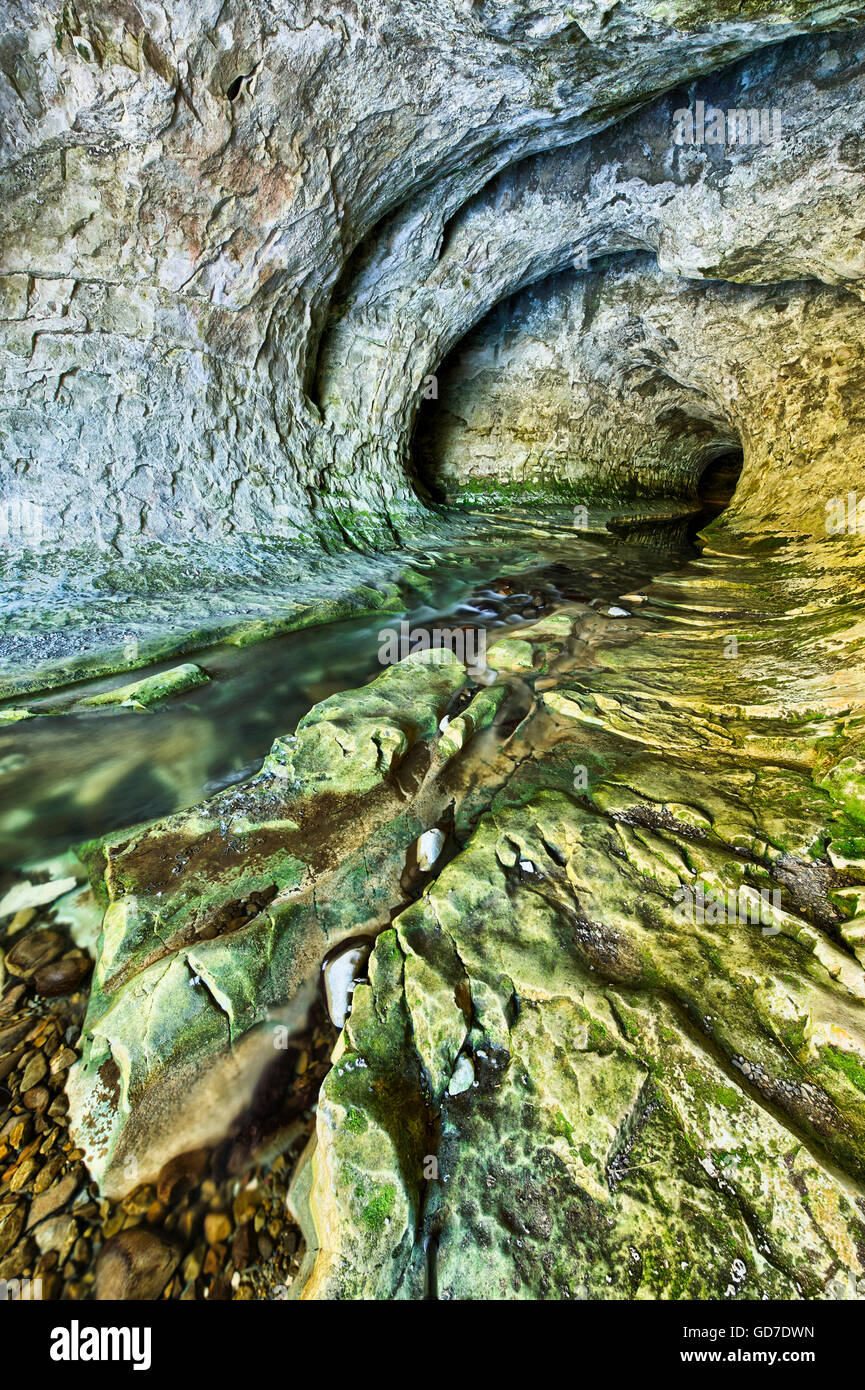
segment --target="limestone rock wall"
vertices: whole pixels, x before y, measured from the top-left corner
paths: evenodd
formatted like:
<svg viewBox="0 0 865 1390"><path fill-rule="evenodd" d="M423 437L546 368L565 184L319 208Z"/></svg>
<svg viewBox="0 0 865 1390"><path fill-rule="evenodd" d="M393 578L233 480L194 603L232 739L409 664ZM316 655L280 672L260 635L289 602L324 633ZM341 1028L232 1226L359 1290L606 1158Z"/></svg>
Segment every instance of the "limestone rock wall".
<svg viewBox="0 0 865 1390"><path fill-rule="evenodd" d="M585 259L595 269L596 257L640 248L655 252L657 267L644 267L665 290L674 276L699 286L720 280L745 285L813 281L799 296L819 295L821 285L842 285L862 297L864 205L860 133L863 99L861 34L833 36L782 47L653 104L621 129L509 169L453 219L439 243L416 255L416 278L389 281L384 251L398 234L395 224L358 270L346 311L324 344L320 390L327 416L346 430L353 455L392 455L410 468L410 432L438 364L502 297ZM609 409L597 468L606 489L674 491L698 462L679 444L681 459L659 450L628 423L628 398L619 413ZM674 111L701 98L717 108L774 107L782 113L782 138L772 145L683 147L673 144ZM561 432L564 405L536 390L535 459L545 466L569 452ZM530 298L522 298L513 313L504 307L482 332L489 351L509 352L531 328ZM424 407L427 429L450 429L464 397L449 395L452 378L445 372L435 405ZM598 384L627 396L628 388L620 375ZM582 353L578 321L568 355L575 363ZM800 319L801 349L808 346L809 325ZM515 460L511 455L498 471L503 482ZM847 405L834 401L841 416L852 404L848 383ZM579 447L591 453L591 440L581 437ZM619 344L611 342L607 349L614 360ZM532 356L527 341L515 350ZM592 427L579 416L579 430Z"/></svg>
<svg viewBox="0 0 865 1390"><path fill-rule="evenodd" d="M746 459L731 516L743 525L826 534L827 505L865 472L865 443L857 416L865 385L865 318L859 298L848 290L799 281L778 286L704 285L659 271L652 257L619 257L589 275L565 274L517 297L501 315L484 322L441 383L442 410L431 410L425 444L430 480L456 497L478 484L572 484L578 493L611 495L626 482L635 491L693 495L700 471L712 456L741 439Z"/></svg>
<svg viewBox="0 0 865 1390"><path fill-rule="evenodd" d="M313 397L320 337L334 292L364 300L362 318L351 325L348 361L385 336L382 314L401 328L384 352L385 375L412 381L418 364L436 366L448 344L500 296L561 264L562 254L538 247L523 264L497 275L481 242L458 272L481 287L474 307L448 326L426 323L429 267L450 244L438 277L453 267L476 212L459 210L502 171L535 154L579 142L625 117L653 94L793 35L862 20L858 3L771 4L745 16L723 4L562 8L542 0L530 4L350 3L132 5L86 0L58 9L34 2L5 7L0 64L2 147L0 491L9 543L28 545L26 507L40 508L39 543L216 537L221 533L308 534L321 520L321 498L335 495L379 511L415 500L405 463L413 412L397 399L385 419L370 379L323 368L324 419ZM858 63L843 41L821 49L812 91L841 118L839 91ZM830 281L858 272L842 225L831 248L818 230L809 233ZM354 252L380 226L380 235L362 291L352 282ZM802 179L826 154L816 134L797 165ZM701 238L692 230L672 255L692 265ZM790 251L773 273L801 273L801 254ZM695 168L685 183L712 182L715 173ZM838 189L827 186L826 207L837 213ZM818 208L808 228L826 221Z"/></svg>

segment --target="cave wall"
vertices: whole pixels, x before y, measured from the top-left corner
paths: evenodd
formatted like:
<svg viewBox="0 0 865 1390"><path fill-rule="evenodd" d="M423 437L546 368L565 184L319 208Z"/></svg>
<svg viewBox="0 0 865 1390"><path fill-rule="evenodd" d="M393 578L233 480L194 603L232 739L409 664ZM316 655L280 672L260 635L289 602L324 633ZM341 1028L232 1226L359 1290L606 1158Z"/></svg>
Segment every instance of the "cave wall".
<svg viewBox="0 0 865 1390"><path fill-rule="evenodd" d="M326 420L343 438L342 457L396 473L411 466L411 430L421 409L430 423L436 408L424 404L425 389L441 361L504 298L574 264L582 252L596 276L599 256L613 272L617 252L652 251L659 287L680 278L700 289L722 281L741 286L810 281L817 296L823 287L841 286L861 300L865 262L861 129L865 98L861 75L865 49L859 32L804 40L760 54L728 72L670 94L618 128L572 148L531 159L500 175L443 228L438 242L415 254L414 280L403 267L389 273L388 248L406 231L398 218L364 254L343 303L343 309L324 341L318 385ZM678 147L670 139L676 109L693 105L699 94L716 107L775 106L783 112L783 139L762 146ZM617 491L673 491L695 462L671 458L663 465L650 440L638 440L627 424L628 400L623 398L622 418L609 418L604 447L607 465L594 473ZM535 462L560 463L570 450L565 435L542 442L543 430L560 424L566 403L539 403ZM447 428L449 378L446 371L437 394L443 428ZM808 347L809 323L800 319L801 348ZM628 388L620 373L613 386L627 396ZM855 412L852 396L834 409ZM504 333L507 313L496 322ZM656 473L669 465L669 479ZM627 462L637 456L637 473Z"/></svg>
<svg viewBox="0 0 865 1390"><path fill-rule="evenodd" d="M850 482L865 471L865 443L858 414L865 389L865 322L860 299L848 289L800 281L778 286L747 286L714 281L704 285L659 270L653 257L638 254L615 258L588 275L566 274L524 292L480 327L442 378L439 401L431 404L420 451L431 484L450 498L520 482L537 491L558 483L582 496L613 496L625 480L633 495L693 497L702 468L712 455L741 441L745 460L731 515L744 525L825 533L829 498L845 495Z"/></svg>
<svg viewBox="0 0 865 1390"><path fill-rule="evenodd" d="M547 279L498 306L458 347L438 376L438 395L421 409L414 444L414 465L421 481L438 500L492 504L510 498L515 504L559 495L561 499L694 498L701 470L714 454L738 444L736 428L717 400L656 366L639 310L630 315L621 300L612 308L609 275L620 286L620 272L614 264L584 277L569 271ZM644 275L662 292L668 281L648 257L639 258Z"/></svg>
<svg viewBox="0 0 865 1390"><path fill-rule="evenodd" d="M693 150L683 159L670 147L668 119L646 153L627 136L639 172L603 153L603 132L656 94L791 36L863 20L859 4L775 4L730 13L724 4L593 6L403 3L296 5L188 3L172 8L85 1L59 10L34 2L9 8L0 54L2 138L0 496L7 518L31 504L40 509L39 546L113 543L128 538L217 540L226 533L314 536L327 499L383 512L417 504L407 465L417 378L436 368L447 350L496 300L559 266L598 217L606 228L614 184L623 183L623 211L596 240L659 248L663 264L708 270L736 257L735 278L800 274L815 260L830 283L862 275L858 173L841 197L838 144L858 169L858 107L843 96L862 65L855 37L832 36L804 59L810 105L791 113L802 132L784 146L776 174L788 190L774 231L753 215L748 182L763 189L775 154L755 172L747 151L723 167ZM678 188L695 213L671 235L661 209ZM562 191L583 214L572 227L538 238L560 216ZM583 179L582 197L558 187L565 165ZM765 80L774 90L782 62L767 48ZM503 225L498 246L488 239L489 220ZM11 525L5 543L33 543ZM657 190L640 217L633 209L651 188ZM553 161L547 170L524 163L535 156Z"/></svg>

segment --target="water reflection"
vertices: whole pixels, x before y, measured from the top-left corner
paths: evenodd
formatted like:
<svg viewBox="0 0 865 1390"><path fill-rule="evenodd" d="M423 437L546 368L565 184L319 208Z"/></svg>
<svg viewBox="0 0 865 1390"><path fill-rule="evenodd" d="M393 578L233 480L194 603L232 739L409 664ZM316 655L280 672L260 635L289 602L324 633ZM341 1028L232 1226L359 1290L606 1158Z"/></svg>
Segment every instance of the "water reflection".
<svg viewBox="0 0 865 1390"><path fill-rule="evenodd" d="M149 713L114 708L54 715L0 728L0 864L9 868L46 857L81 841L181 809L256 771L275 736L288 732L311 706L334 692L366 682L380 672L378 631L406 619L413 625L471 626L492 629L530 623L562 598L608 602L694 554L679 534L658 528L651 545L576 535L571 527L522 524L511 532L494 527L485 546L473 540L442 553L430 552L421 561L432 577L429 601L400 613L376 614L291 633L242 650L224 644L191 657L212 677L210 684ZM84 690L79 687L52 700L55 709L70 705Z"/></svg>

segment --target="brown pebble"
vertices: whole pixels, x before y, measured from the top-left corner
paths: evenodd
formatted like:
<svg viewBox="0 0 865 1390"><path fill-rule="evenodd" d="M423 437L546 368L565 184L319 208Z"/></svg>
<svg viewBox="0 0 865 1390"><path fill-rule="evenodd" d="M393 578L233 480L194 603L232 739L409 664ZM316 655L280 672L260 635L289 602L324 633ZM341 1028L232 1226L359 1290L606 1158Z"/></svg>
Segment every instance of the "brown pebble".
<svg viewBox="0 0 865 1390"><path fill-rule="evenodd" d="M51 1093L43 1086L33 1086L21 1095L21 1102L29 1111L40 1112L47 1108L51 1100Z"/></svg>
<svg viewBox="0 0 865 1390"><path fill-rule="evenodd" d="M250 1222L246 1222L236 1231L231 1248L233 1262L237 1270L242 1270L255 1261L257 1254L257 1244L253 1227Z"/></svg>
<svg viewBox="0 0 865 1390"><path fill-rule="evenodd" d="M33 907L21 909L15 913L7 929L7 936L10 937L14 934L30 925L37 915L37 910Z"/></svg>
<svg viewBox="0 0 865 1390"><path fill-rule="evenodd" d="M38 1161L33 1157L25 1159L19 1159L18 1165L9 1181L9 1192L19 1192L25 1187L38 1169Z"/></svg>
<svg viewBox="0 0 865 1390"><path fill-rule="evenodd" d="M79 1236L78 1224L71 1215L59 1213L49 1217L33 1229L32 1235L42 1253L52 1250L57 1252L58 1262L63 1265L68 1258Z"/></svg>
<svg viewBox="0 0 865 1390"><path fill-rule="evenodd" d="M24 1000L26 993L26 986L22 984L16 984L0 1001L0 1018L6 1018L15 1013Z"/></svg>
<svg viewBox="0 0 865 1390"><path fill-rule="evenodd" d="M210 1246L215 1246L227 1240L231 1232L231 1220L225 1212L212 1212L207 1214L204 1224L205 1238Z"/></svg>
<svg viewBox="0 0 865 1390"><path fill-rule="evenodd" d="M23 1053L20 1051L13 1051L0 1058L0 1081L3 1081L16 1067Z"/></svg>
<svg viewBox="0 0 865 1390"><path fill-rule="evenodd" d="M34 1182L34 1194L38 1194L46 1190L58 1175L65 1163L65 1155L57 1154L42 1167Z"/></svg>
<svg viewBox="0 0 865 1390"><path fill-rule="evenodd" d="M261 1202L261 1196L258 1188L247 1187L243 1189L235 1196L233 1204L233 1213L235 1221L238 1226L249 1219L253 1218Z"/></svg>
<svg viewBox="0 0 865 1390"><path fill-rule="evenodd" d="M48 929L43 928L28 932L6 954L6 966L10 973L26 979L41 967L56 959L66 948L66 941L62 935Z"/></svg>
<svg viewBox="0 0 865 1390"><path fill-rule="evenodd" d="M183 1240L189 1240L194 1232L198 1218L199 1212L194 1208L188 1208L181 1212L177 1220L177 1232Z"/></svg>
<svg viewBox="0 0 865 1390"><path fill-rule="evenodd" d="M79 1237L72 1251L72 1258L75 1263L79 1265L85 1265L89 1263L90 1257L90 1246L87 1240L83 1237Z"/></svg>
<svg viewBox="0 0 865 1390"><path fill-rule="evenodd" d="M42 1301L56 1301L60 1299L63 1288L63 1280L59 1273L55 1272L51 1272L46 1275L40 1276L42 1281L41 1292L41 1297Z"/></svg>
<svg viewBox="0 0 865 1390"><path fill-rule="evenodd" d="M24 1116L13 1116L4 1129L4 1137L8 1137L13 1148L20 1151L27 1142L32 1132L33 1121L30 1115Z"/></svg>
<svg viewBox="0 0 865 1390"><path fill-rule="evenodd" d="M34 973L32 981L34 990L40 995L50 997L68 995L78 988L90 970L90 961L84 956L69 956L42 966Z"/></svg>
<svg viewBox="0 0 865 1390"><path fill-rule="evenodd" d="M195 1281L201 1274L206 1253L203 1243L199 1243L185 1259L182 1268L183 1279L188 1283Z"/></svg>
<svg viewBox="0 0 865 1390"><path fill-rule="evenodd" d="M23 1275L33 1263L36 1253L36 1248L31 1238L25 1235L0 1261L0 1281L6 1280Z"/></svg>
<svg viewBox="0 0 865 1390"><path fill-rule="evenodd" d="M31 1024L30 1018L25 1018L12 1021L0 1028L0 1052L5 1053L16 1047L27 1035L30 1030Z"/></svg>
<svg viewBox="0 0 865 1390"><path fill-rule="evenodd" d="M23 1205L0 1209L0 1257L5 1256L18 1239L23 1228L26 1209Z"/></svg>
<svg viewBox="0 0 865 1390"><path fill-rule="evenodd" d="M149 1185L143 1185L136 1188L123 1199L121 1206L126 1213L137 1216L145 1214L155 1199L155 1192L153 1187Z"/></svg>
<svg viewBox="0 0 865 1390"><path fill-rule="evenodd" d="M52 1075L56 1075L61 1072L65 1071L74 1064L77 1059L77 1055L75 1051L67 1046L63 1045L51 1056L50 1067L50 1071Z"/></svg>
<svg viewBox="0 0 865 1390"><path fill-rule="evenodd" d="M160 1171L157 1181L157 1198L166 1205L174 1204L187 1192L201 1181L209 1166L210 1158L209 1150L197 1149L177 1156L166 1163Z"/></svg>
<svg viewBox="0 0 865 1390"><path fill-rule="evenodd" d="M28 1228L32 1227L49 1215L65 1206L80 1185L79 1177L75 1172L62 1177L43 1192L35 1196L32 1202L28 1219Z"/></svg>
<svg viewBox="0 0 865 1390"><path fill-rule="evenodd" d="M153 1300L158 1298L173 1274L178 1262L178 1253L152 1232L141 1226L117 1234L103 1245L97 1262L94 1296L97 1300Z"/></svg>

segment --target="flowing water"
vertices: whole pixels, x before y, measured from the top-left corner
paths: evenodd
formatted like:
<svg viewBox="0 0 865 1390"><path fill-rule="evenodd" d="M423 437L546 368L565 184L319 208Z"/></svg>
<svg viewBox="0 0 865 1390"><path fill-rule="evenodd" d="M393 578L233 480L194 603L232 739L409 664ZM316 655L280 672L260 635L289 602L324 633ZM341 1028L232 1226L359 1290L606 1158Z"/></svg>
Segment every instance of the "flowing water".
<svg viewBox="0 0 865 1390"><path fill-rule="evenodd" d="M563 598L609 604L663 572L680 567L696 554L687 526L651 523L628 535L582 536L565 526L523 523L517 526L493 523L485 545L474 539L411 558L414 570L426 572L426 603L417 604L417 587L406 586L406 611L375 614L309 628L242 649L225 644L191 656L212 678L209 684L147 713L118 707L86 711L73 707L83 694L127 683L151 672L140 671L68 689L32 706L47 711L45 716L0 728L0 868L9 869L37 863L85 840L182 809L256 772L276 735L289 733L303 714L328 695L372 680L381 670L382 629L397 630L404 619L413 630L463 626L491 631L529 625Z"/></svg>

